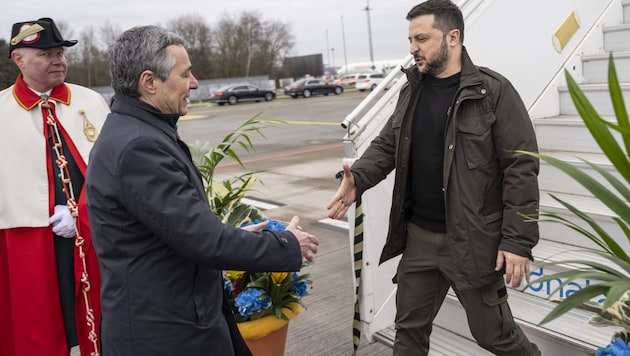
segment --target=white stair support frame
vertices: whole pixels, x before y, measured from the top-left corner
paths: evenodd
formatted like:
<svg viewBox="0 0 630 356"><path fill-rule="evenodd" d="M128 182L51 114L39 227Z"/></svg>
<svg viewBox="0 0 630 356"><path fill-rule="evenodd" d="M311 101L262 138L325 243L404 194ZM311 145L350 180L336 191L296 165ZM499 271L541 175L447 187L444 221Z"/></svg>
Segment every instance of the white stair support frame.
<svg viewBox="0 0 630 356"><path fill-rule="evenodd" d="M466 22L465 44L474 62L493 69L506 76L518 90L533 119L560 115L560 92L564 87L564 68L568 68L572 76L580 83L586 83L586 78L594 78L592 83L600 82L602 64L595 61L607 58L602 32L604 28L615 36L607 41L609 47L623 46L624 26L617 26L630 18L630 9L621 5L630 4L630 0L582 0L555 2L540 0L516 3L511 1L473 0L461 4ZM399 259L377 266L386 233L383 226L388 216L393 182L391 173L386 180L363 195L364 230L362 288L360 292L363 335L370 341L387 339L383 327L391 327L395 310L395 287L391 282ZM399 91L406 79L396 70L387 78L397 83L376 102L377 93L373 93L341 123L349 131L343 140L345 153L344 162L351 163L360 156L393 111ZM515 316L530 338L539 344L544 354L559 354L563 349L572 354L587 354L603 344L611 334L602 333L589 342L581 341L577 335L564 336L553 328L541 328L537 324L544 314L537 320L523 320L516 310ZM572 10L579 16L581 26L562 51L557 54L551 43L551 36ZM450 313L466 316L449 302L442 309L436 320L436 329L443 328L448 332L453 332L444 320L450 320ZM553 250L553 244L569 243L589 247L588 243L576 237L562 242L540 243L543 248ZM527 293L517 293L518 299L522 295L528 303L539 299L544 310L550 311L549 302ZM545 197L540 205L563 212L557 203ZM546 234L557 234L559 227L541 227L541 238ZM599 208L592 209L604 219L610 216ZM586 320L582 317L575 327L584 329ZM621 53L622 60L630 61L630 47L627 54ZM410 56L403 61L406 66L413 64ZM353 227L350 223L350 244L354 234ZM458 326L468 329L464 318ZM575 151L579 152L584 149L576 144ZM553 170L548 167L542 167L547 173ZM560 145L559 150L565 150L566 145ZM628 82L627 78L620 75L622 81ZM574 122L580 119L574 115ZM528 23L520 27L520 22ZM599 78L588 73L598 74ZM551 120L564 120L560 117ZM511 29L502 31L496 29Z"/></svg>

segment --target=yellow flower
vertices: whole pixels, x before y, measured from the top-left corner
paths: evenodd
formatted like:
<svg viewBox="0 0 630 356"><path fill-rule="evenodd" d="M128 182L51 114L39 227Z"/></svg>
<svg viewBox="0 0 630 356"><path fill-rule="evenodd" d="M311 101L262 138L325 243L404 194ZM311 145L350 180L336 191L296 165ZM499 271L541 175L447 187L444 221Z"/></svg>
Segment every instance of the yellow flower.
<svg viewBox="0 0 630 356"><path fill-rule="evenodd" d="M242 278L245 273L244 271L238 271L228 270L227 272L226 270L225 276L229 279L234 280L238 280Z"/></svg>
<svg viewBox="0 0 630 356"><path fill-rule="evenodd" d="M273 272L271 273L272 281L276 284L280 284L286 279L289 274L288 272Z"/></svg>

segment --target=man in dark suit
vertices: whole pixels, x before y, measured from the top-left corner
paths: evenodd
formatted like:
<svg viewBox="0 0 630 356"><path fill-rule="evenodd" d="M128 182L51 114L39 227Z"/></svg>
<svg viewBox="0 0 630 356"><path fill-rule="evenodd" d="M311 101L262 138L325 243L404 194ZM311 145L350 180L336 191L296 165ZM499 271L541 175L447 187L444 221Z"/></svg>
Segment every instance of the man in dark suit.
<svg viewBox="0 0 630 356"><path fill-rule="evenodd" d="M251 355L240 335L223 291L222 269L257 271L299 271L303 258L312 261L319 242L315 236L297 229L297 217L292 220L285 232L264 231L252 232L224 225L210 210L201 178L192 160L187 146L179 139L176 124L179 116L186 114L190 90L197 88L198 83L191 71L191 64L182 38L155 26L134 27L123 33L110 50L110 66L115 94L112 103L112 111L92 152L86 179L88 207L93 230L94 243L102 273L102 350L104 355Z"/></svg>

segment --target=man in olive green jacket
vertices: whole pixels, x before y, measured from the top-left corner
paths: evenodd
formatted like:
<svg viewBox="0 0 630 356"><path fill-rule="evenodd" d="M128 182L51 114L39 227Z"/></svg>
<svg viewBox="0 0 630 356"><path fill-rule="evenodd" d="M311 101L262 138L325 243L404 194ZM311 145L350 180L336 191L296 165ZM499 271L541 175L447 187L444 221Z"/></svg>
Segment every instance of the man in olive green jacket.
<svg viewBox="0 0 630 356"><path fill-rule="evenodd" d="M330 218L342 218L358 196L381 181L395 168L395 181L387 240L382 252L380 263L402 254L397 273L398 291L394 355L428 354L432 322L450 286L455 291L467 312L470 328L479 345L494 353L504 355L530 355L540 353L535 345L530 343L514 321L508 306L504 279L514 288L529 278L529 263L539 235L537 223L524 222L523 214L537 214L539 199L537 178L539 161L528 155L517 155L516 150L537 151L536 137L528 114L517 92L506 78L488 68L474 66L463 45L463 18L458 7L448 0L429 0L413 8L408 14L410 50L417 64L404 70L408 80L400 93L396 109L380 133L351 168L345 165L343 183L328 205Z"/></svg>

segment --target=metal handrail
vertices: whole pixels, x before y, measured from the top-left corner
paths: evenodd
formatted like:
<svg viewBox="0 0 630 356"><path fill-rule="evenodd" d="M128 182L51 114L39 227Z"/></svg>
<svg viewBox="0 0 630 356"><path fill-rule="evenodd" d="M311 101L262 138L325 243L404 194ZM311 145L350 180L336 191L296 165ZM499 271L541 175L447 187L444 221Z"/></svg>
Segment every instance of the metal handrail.
<svg viewBox="0 0 630 356"><path fill-rule="evenodd" d="M384 79L350 114L348 114L340 124L343 128L349 130L353 123L370 109L380 100L380 96L382 92L393 85L393 82L403 75L401 71L396 68L395 67ZM402 60L399 66L406 67L412 63L413 58L410 54Z"/></svg>

